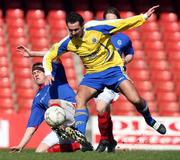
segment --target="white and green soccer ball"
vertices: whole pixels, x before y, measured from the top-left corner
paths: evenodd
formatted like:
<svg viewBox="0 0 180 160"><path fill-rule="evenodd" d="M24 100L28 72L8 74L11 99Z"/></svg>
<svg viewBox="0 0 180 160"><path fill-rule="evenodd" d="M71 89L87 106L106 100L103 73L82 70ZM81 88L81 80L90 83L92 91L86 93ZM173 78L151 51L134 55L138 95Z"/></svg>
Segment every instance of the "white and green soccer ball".
<svg viewBox="0 0 180 160"><path fill-rule="evenodd" d="M64 109L58 106L54 106L49 108L48 108L45 113L44 116L44 118L47 124L51 127L56 127L62 125L65 121L65 113Z"/></svg>

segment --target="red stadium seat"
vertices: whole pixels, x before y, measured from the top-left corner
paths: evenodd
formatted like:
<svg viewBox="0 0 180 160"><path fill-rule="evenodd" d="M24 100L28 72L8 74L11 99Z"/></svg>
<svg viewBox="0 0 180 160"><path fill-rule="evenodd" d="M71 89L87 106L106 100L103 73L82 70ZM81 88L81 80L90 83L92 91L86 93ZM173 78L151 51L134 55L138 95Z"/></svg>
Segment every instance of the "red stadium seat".
<svg viewBox="0 0 180 160"><path fill-rule="evenodd" d="M163 81L165 82L161 81L157 81L154 85L155 85L155 90L161 92L170 92L173 91L171 92L175 91L175 86L173 82L169 81Z"/></svg>
<svg viewBox="0 0 180 160"><path fill-rule="evenodd" d="M169 12L163 12L165 13L161 13L160 16L160 20L164 22L176 22L178 19L177 15L175 14L177 13Z"/></svg>
<svg viewBox="0 0 180 160"><path fill-rule="evenodd" d="M147 65L146 61L142 60L137 60L139 61L132 61L132 62L128 64L128 69L148 69L148 65Z"/></svg>
<svg viewBox="0 0 180 160"><path fill-rule="evenodd" d="M123 101L119 100L113 103L112 104L112 114L115 115L136 115L137 113L134 106L129 102L127 101Z"/></svg>
<svg viewBox="0 0 180 160"><path fill-rule="evenodd" d="M159 50L163 50L164 48L164 43L163 45L162 41L146 41L144 44L145 49L150 51L151 50L156 50L154 49Z"/></svg>
<svg viewBox="0 0 180 160"><path fill-rule="evenodd" d="M164 50L159 50L161 51L146 51L147 59L148 60L166 60L167 59L167 55L165 51L164 53Z"/></svg>
<svg viewBox="0 0 180 160"><path fill-rule="evenodd" d="M155 93L152 91L141 91L140 89L140 93L141 97L143 97L146 101L150 102L148 101L155 101Z"/></svg>
<svg viewBox="0 0 180 160"><path fill-rule="evenodd" d="M13 28L9 28L8 31L8 33L9 39L14 38L25 37L26 33L25 34L25 29L22 27L17 27L19 28L14 27Z"/></svg>
<svg viewBox="0 0 180 160"><path fill-rule="evenodd" d="M178 81L180 82L180 72L175 70L176 71L173 70L172 72L175 82L179 82Z"/></svg>
<svg viewBox="0 0 180 160"><path fill-rule="evenodd" d="M101 20L103 19L103 11L101 10L97 11L96 10L95 18Z"/></svg>
<svg viewBox="0 0 180 160"><path fill-rule="evenodd" d="M5 110L9 108L12 108L13 110L14 104L13 99L11 98L1 98L0 96L0 102L1 106L0 104L0 109L5 109Z"/></svg>
<svg viewBox="0 0 180 160"><path fill-rule="evenodd" d="M25 98L32 99L33 99L35 94L35 91L34 90L29 88L30 89L24 88L26 89L22 88L18 88L17 87L16 92L18 98L22 98L27 99Z"/></svg>
<svg viewBox="0 0 180 160"><path fill-rule="evenodd" d="M151 79L153 82L160 81L172 81L172 79L173 77L171 72L166 70L167 71L155 70L151 72L152 74Z"/></svg>
<svg viewBox="0 0 180 160"><path fill-rule="evenodd" d="M149 63L151 70L169 70L170 68L170 63L169 65L168 61L164 60L153 60L149 61Z"/></svg>
<svg viewBox="0 0 180 160"><path fill-rule="evenodd" d="M13 19L7 19L6 21L8 26L8 30L10 28L17 28L21 27L24 28L25 24L25 23L24 19L20 18L15 18Z"/></svg>
<svg viewBox="0 0 180 160"><path fill-rule="evenodd" d="M51 41L52 43L56 43L60 41L60 40L66 36L67 36L67 30L66 29L62 29L52 28L51 30L50 28L51 37Z"/></svg>
<svg viewBox="0 0 180 160"><path fill-rule="evenodd" d="M24 11L21 9L7 9L6 14L7 18L14 18L12 19L20 18L24 18Z"/></svg>
<svg viewBox="0 0 180 160"><path fill-rule="evenodd" d="M0 78L9 77L9 68L7 67L0 67Z"/></svg>
<svg viewBox="0 0 180 160"><path fill-rule="evenodd" d="M34 57L33 59L33 63L42 62L43 61L43 57Z"/></svg>
<svg viewBox="0 0 180 160"><path fill-rule="evenodd" d="M11 47L14 46L15 48L19 45L22 45L27 46L27 39L24 37L20 37L16 38L18 37L14 38L16 37L11 37L9 40L10 45Z"/></svg>
<svg viewBox="0 0 180 160"><path fill-rule="evenodd" d="M158 106L159 114L162 116L171 116L175 115L175 114L180 112L180 105L176 102L161 102L163 103L159 103Z"/></svg>
<svg viewBox="0 0 180 160"><path fill-rule="evenodd" d="M155 112L157 115L158 110L158 106L156 102L157 101L148 101L147 104L152 115L153 114L154 116Z"/></svg>
<svg viewBox="0 0 180 160"><path fill-rule="evenodd" d="M2 28L4 25L4 20L0 18L0 27Z"/></svg>
<svg viewBox="0 0 180 160"><path fill-rule="evenodd" d="M1 79L0 88L10 88L11 86L10 78L8 77L4 77L2 78Z"/></svg>
<svg viewBox="0 0 180 160"><path fill-rule="evenodd" d="M16 67L14 68L13 69L14 73L16 77L21 78L31 78L32 76L32 71L30 67L26 68L22 67Z"/></svg>
<svg viewBox="0 0 180 160"><path fill-rule="evenodd" d="M160 25L161 31L166 32L176 32L180 31L180 27L178 23L176 22L172 22L174 23L163 23Z"/></svg>
<svg viewBox="0 0 180 160"><path fill-rule="evenodd" d="M146 55L144 51L142 50L135 50L134 58L135 62L137 60L145 60L146 59Z"/></svg>
<svg viewBox="0 0 180 160"><path fill-rule="evenodd" d="M180 51L180 41L179 41L175 43L173 42L167 42L165 46L166 50L173 51Z"/></svg>
<svg viewBox="0 0 180 160"><path fill-rule="evenodd" d="M29 28L38 28L36 29L45 28L46 27L46 23L45 19L30 19L28 20L27 20Z"/></svg>
<svg viewBox="0 0 180 160"><path fill-rule="evenodd" d="M132 41L135 40L140 40L140 35L138 31L136 30L128 30L123 33L127 34Z"/></svg>
<svg viewBox="0 0 180 160"><path fill-rule="evenodd" d="M85 22L92 20L94 16L92 11L88 10L77 10L78 13L84 18Z"/></svg>
<svg viewBox="0 0 180 160"><path fill-rule="evenodd" d="M0 97L3 98L12 98L12 95L13 93L11 88L0 88Z"/></svg>
<svg viewBox="0 0 180 160"><path fill-rule="evenodd" d="M29 31L30 37L31 42L33 40L31 38L44 38L42 37L48 38L48 33L46 29L45 28L41 28L37 30L36 28L30 28Z"/></svg>
<svg viewBox="0 0 180 160"><path fill-rule="evenodd" d="M153 86L151 82L149 81L136 81L135 83L134 81L136 88L137 86L138 91L152 91L153 90Z"/></svg>
<svg viewBox="0 0 180 160"><path fill-rule="evenodd" d="M6 41L5 43L5 38L4 37L0 37L0 46L5 47Z"/></svg>
<svg viewBox="0 0 180 160"><path fill-rule="evenodd" d="M180 41L180 32L176 31L177 32L164 32L163 35L163 40L166 42L164 43L169 42L175 42Z"/></svg>
<svg viewBox="0 0 180 160"><path fill-rule="evenodd" d="M143 45L140 40L134 40L132 43L132 45L135 50L142 50L143 49Z"/></svg>
<svg viewBox="0 0 180 160"><path fill-rule="evenodd" d="M174 60L171 64L173 70L180 71L180 65L179 60Z"/></svg>
<svg viewBox="0 0 180 160"><path fill-rule="evenodd" d="M46 50L47 49L48 51L49 47L49 40L46 38L38 38L34 39L31 40L34 40L30 43L32 43L31 49L32 47L32 50Z"/></svg>
<svg viewBox="0 0 180 160"><path fill-rule="evenodd" d="M159 31L159 26L157 22L150 22L148 23L147 23L143 25L140 27L140 32L141 30L143 35L143 32L148 32Z"/></svg>
<svg viewBox="0 0 180 160"><path fill-rule="evenodd" d="M17 67L31 67L31 60L21 56L22 57L17 57L13 56L12 58L12 62L14 67L16 66Z"/></svg>
<svg viewBox="0 0 180 160"><path fill-rule="evenodd" d="M177 100L177 95L173 92L157 92L157 99L158 103L167 102L176 102Z"/></svg>
<svg viewBox="0 0 180 160"><path fill-rule="evenodd" d="M15 78L15 84L16 88L31 88L32 89L33 88L32 79L28 78L24 79L26 78Z"/></svg>
<svg viewBox="0 0 180 160"><path fill-rule="evenodd" d="M0 24L0 37L3 37L4 35L4 29Z"/></svg>
<svg viewBox="0 0 180 160"><path fill-rule="evenodd" d="M18 100L17 98L17 102L19 107L20 112L22 110L30 110L32 105L32 101L34 101L30 98L26 99L28 98L24 99L26 98L19 98Z"/></svg>
<svg viewBox="0 0 180 160"><path fill-rule="evenodd" d="M0 57L0 67L8 67L9 63L8 65L8 60L6 56L2 56L4 57Z"/></svg>
<svg viewBox="0 0 180 160"><path fill-rule="evenodd" d="M130 77L131 78L134 80L142 80L142 81L146 80L150 80L150 72L149 71L144 69L145 70L140 70L136 69L138 70L132 70L129 72L128 73L128 74Z"/></svg>
<svg viewBox="0 0 180 160"><path fill-rule="evenodd" d="M161 41L162 39L162 34L158 31L154 31L150 32L152 31L148 31L144 33L142 32L141 36L143 41L145 42L146 41Z"/></svg>
<svg viewBox="0 0 180 160"><path fill-rule="evenodd" d="M48 13L48 22L51 23L50 21L56 21L61 20L65 20L66 16L66 12L63 10L50 10Z"/></svg>
<svg viewBox="0 0 180 160"><path fill-rule="evenodd" d="M27 11L27 17L25 18L30 19L44 19L45 17L44 11L39 9L31 9Z"/></svg>
<svg viewBox="0 0 180 160"><path fill-rule="evenodd" d="M62 29L66 29L66 22L63 20L59 20L57 21L50 21L52 22L48 24L50 24L50 28L53 29L60 29L58 30Z"/></svg>
<svg viewBox="0 0 180 160"><path fill-rule="evenodd" d="M136 14L134 12L130 11L120 11L120 15L122 19L134 16Z"/></svg>
<svg viewBox="0 0 180 160"><path fill-rule="evenodd" d="M7 51L6 47L2 46L0 46L0 59L2 57L6 57L7 55Z"/></svg>

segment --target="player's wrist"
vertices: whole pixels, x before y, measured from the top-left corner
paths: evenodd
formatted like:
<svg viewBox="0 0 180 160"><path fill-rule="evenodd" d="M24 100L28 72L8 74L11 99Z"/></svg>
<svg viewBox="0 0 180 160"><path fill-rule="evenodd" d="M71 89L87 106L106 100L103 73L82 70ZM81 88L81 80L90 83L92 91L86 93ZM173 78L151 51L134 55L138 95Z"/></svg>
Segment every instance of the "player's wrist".
<svg viewBox="0 0 180 160"><path fill-rule="evenodd" d="M143 14L145 20L147 20L149 17L147 13Z"/></svg>

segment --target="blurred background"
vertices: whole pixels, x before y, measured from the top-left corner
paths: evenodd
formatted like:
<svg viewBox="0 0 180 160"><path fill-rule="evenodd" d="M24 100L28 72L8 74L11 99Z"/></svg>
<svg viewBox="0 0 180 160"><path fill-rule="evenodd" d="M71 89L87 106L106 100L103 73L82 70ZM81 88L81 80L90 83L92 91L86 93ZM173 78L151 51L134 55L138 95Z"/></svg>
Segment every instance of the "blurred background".
<svg viewBox="0 0 180 160"><path fill-rule="evenodd" d="M31 67L34 62L38 62L42 60L41 58L25 58L16 52L17 45L23 45L33 50L48 50L53 43L60 41L63 37L67 35L65 20L67 13L73 10L79 12L84 18L86 22L93 19L102 19L103 12L108 6L113 6L119 9L122 18L126 18L137 14L144 13L149 8L160 3L160 8L157 13L150 18L146 24L134 30L130 30L125 32L132 40L135 51L135 55L134 59L128 66L128 74L133 80L140 93L148 102L151 111L154 116L163 117L168 115L168 125L174 125L176 130L175 137L180 133L180 121L176 122L180 114L180 26L180 22L179 18L180 14L180 1L176 0L84 0L0 0L0 147L6 147L17 144L22 136L25 128L27 119L29 115L33 97L37 89L32 80L31 73ZM68 80L73 89L77 90L78 84L85 72L80 60L75 54L69 53L62 56L62 61L65 67ZM121 95L118 100L112 104L112 115L125 116L127 119L133 116L139 116L134 107ZM39 142L38 137L43 137L49 130L45 124L28 147L36 147ZM89 107L91 115L96 115L96 111L94 101L90 100ZM89 133L93 138L93 134L98 134L97 130L93 132L89 126ZM96 122L92 121L89 125L90 126ZM115 120L115 124L120 120ZM180 139L177 144L180 145Z"/></svg>

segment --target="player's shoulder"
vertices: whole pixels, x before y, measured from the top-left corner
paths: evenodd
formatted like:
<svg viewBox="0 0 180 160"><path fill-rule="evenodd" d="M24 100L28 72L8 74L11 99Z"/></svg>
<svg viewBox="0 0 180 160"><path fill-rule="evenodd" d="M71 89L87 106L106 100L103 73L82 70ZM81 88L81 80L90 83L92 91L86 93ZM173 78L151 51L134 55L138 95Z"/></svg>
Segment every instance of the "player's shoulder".
<svg viewBox="0 0 180 160"><path fill-rule="evenodd" d="M84 28L86 29L97 25L98 20L92 20L90 21L89 21L84 24Z"/></svg>
<svg viewBox="0 0 180 160"><path fill-rule="evenodd" d="M119 39L123 40L127 42L131 42L131 40L128 35L120 32L114 35L114 36L118 38Z"/></svg>

